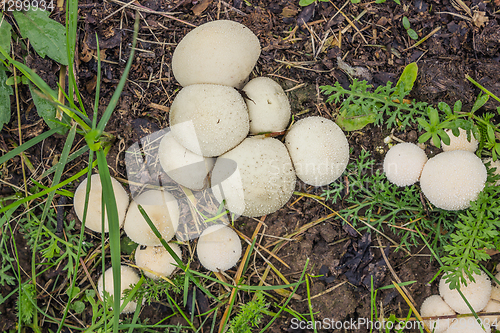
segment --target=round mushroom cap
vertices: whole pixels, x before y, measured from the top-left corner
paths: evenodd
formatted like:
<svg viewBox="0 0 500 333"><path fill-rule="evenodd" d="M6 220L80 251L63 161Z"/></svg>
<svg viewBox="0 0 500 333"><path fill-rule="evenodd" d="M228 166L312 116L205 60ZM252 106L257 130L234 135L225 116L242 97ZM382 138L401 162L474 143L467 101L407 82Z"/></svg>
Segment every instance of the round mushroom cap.
<svg viewBox="0 0 500 333"><path fill-rule="evenodd" d="M192 190L201 190L208 185L207 177L215 162L215 158L207 158L189 151L176 141L171 132L168 132L161 140L158 152L159 161L166 174L176 182Z"/></svg>
<svg viewBox="0 0 500 333"><path fill-rule="evenodd" d="M302 119L293 125L286 136L285 143L293 163L297 177L307 184L315 186L320 186L329 184L336 180L344 171L349 161L349 146L345 135L338 125L332 121L322 117L316 116Z"/></svg>
<svg viewBox="0 0 500 333"><path fill-rule="evenodd" d="M165 191L151 190L142 193L133 200L128 209L124 225L124 230L129 238L133 241L141 245L150 246L157 246L162 245L160 241L155 235L146 221L138 209L138 204L141 205L148 216L158 230L165 241L171 240L175 234L177 230L179 222L179 209L177 201L173 195Z"/></svg>
<svg viewBox="0 0 500 333"><path fill-rule="evenodd" d="M485 308L482 311L487 313L500 312L500 302L492 299L490 299L487 304ZM492 325L497 325L500 321L500 316L496 315L493 315L489 316L481 317L485 324Z"/></svg>
<svg viewBox="0 0 500 333"><path fill-rule="evenodd" d="M461 318L456 318L445 333L491 333L491 329L489 325L488 325L482 320L482 324L486 330L483 330L481 324L478 323L474 317L465 317Z"/></svg>
<svg viewBox="0 0 500 333"><path fill-rule="evenodd" d="M251 137L246 139L238 146L218 158L213 169L211 178L212 182L212 190L216 199L220 202L225 199L227 209L236 214L251 217L261 216L272 213L283 207L291 197L295 188L296 179L291 160L285 147L279 140L272 138Z"/></svg>
<svg viewBox="0 0 500 333"><path fill-rule="evenodd" d="M279 84L270 78L264 77L257 77L248 82L242 89L248 98L246 102L248 108L250 125L250 133L255 134L269 132L277 132L285 130L290 120L291 113L288 99L285 93Z"/></svg>
<svg viewBox="0 0 500 333"><path fill-rule="evenodd" d="M135 259L136 265L143 269L144 274L148 277L155 280L160 279L160 276L167 277L171 275L176 268L176 261L163 246L150 246L143 248L140 246L136 248ZM179 246L173 242L168 244L181 260L182 258L182 252Z"/></svg>
<svg viewBox="0 0 500 333"><path fill-rule="evenodd" d="M423 167L427 161L427 157L423 149L412 143L399 143L389 149L384 159L383 168L387 178L390 182L398 186L408 186L414 184L419 180Z"/></svg>
<svg viewBox="0 0 500 333"><path fill-rule="evenodd" d="M432 317L439 316L456 315L455 311L438 295L431 295L425 299L421 306L420 313L421 317ZM440 319L436 320L425 320L425 325L430 328L431 332L438 333L442 333L447 330L451 323L451 319Z"/></svg>
<svg viewBox="0 0 500 333"><path fill-rule="evenodd" d="M214 272L224 271L236 265L241 256L242 250L241 242L236 232L229 227L224 225L213 225L203 231L203 232L199 238L197 246L197 254L201 264L207 269Z"/></svg>
<svg viewBox="0 0 500 333"><path fill-rule="evenodd" d="M466 275L467 286L461 284L459 288L476 313L484 309L490 298L492 289L491 282L487 275L483 272L480 275L473 274L473 278L476 282L471 282ZM461 314L470 313L470 311L467 305L463 300L457 289L451 290L446 282L444 277L442 277L439 284L439 291L441 296L444 300L452 309Z"/></svg>
<svg viewBox="0 0 500 333"><path fill-rule="evenodd" d="M179 144L196 154L208 157L219 156L239 144L247 135L249 131L249 120L246 105L241 95L233 88L221 85L205 84L196 84L182 89L174 99L169 114L169 119L171 126L171 132Z"/></svg>
<svg viewBox="0 0 500 333"><path fill-rule="evenodd" d="M133 268L125 265L121 265L121 296L120 296L122 300L121 305L123 304L124 292L125 289L132 289L135 284L140 280L140 278ZM102 298L104 298L104 291L106 291L110 296L114 296L113 274L112 267L110 267L99 277L98 282L98 291ZM137 303L133 301L129 301L124 308L121 313L130 313L136 310Z"/></svg>
<svg viewBox="0 0 500 333"><path fill-rule="evenodd" d="M217 84L235 87L241 87L248 77L257 61L261 50L259 40L250 29L239 23L227 20L219 20L206 23L190 31L179 43L175 49L172 58L172 68L174 76L181 85L185 87L194 84L206 83Z"/></svg>
<svg viewBox="0 0 500 333"><path fill-rule="evenodd" d="M448 134L450 139L450 143L448 146L441 141L441 146L443 151L461 150L465 150L473 153L477 150L478 146L478 139L477 141L471 133L470 142L467 138L467 131L459 127L459 135L455 136L450 128L444 131Z"/></svg>
<svg viewBox="0 0 500 333"><path fill-rule="evenodd" d="M420 179L420 183L422 191L429 201L437 207L446 210L461 210L470 207L470 202L476 200L478 195L484 187L487 177L487 173L486 168L479 157L473 153L466 151L455 150L438 154L427 161L422 171Z"/></svg>
<svg viewBox="0 0 500 333"><path fill-rule="evenodd" d="M93 174L91 177L91 189L89 195L88 208L85 226L93 231L101 233L102 231L102 186L99 174ZM121 184L111 176L111 180L117 208L120 228L122 227L129 204L129 196ZM84 206L85 202L87 182L88 179L84 179L77 188L74 194L74 209L80 221L83 221ZM107 214L105 214L104 221L104 232L109 232L109 227Z"/></svg>

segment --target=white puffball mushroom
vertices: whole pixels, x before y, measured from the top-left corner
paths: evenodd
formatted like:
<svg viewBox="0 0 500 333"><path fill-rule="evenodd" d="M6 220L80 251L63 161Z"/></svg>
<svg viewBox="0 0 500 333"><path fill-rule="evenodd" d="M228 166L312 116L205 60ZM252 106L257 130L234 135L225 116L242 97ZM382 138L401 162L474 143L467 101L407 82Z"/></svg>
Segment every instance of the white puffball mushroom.
<svg viewBox="0 0 500 333"><path fill-rule="evenodd" d="M85 226L96 232L102 232L102 186L99 174L93 174L91 177L91 187L89 195L88 208ZM120 228L122 227L129 204L129 196L121 184L111 176L111 180L117 208ZM83 217L86 193L87 181L89 179L84 179L77 188L74 194L74 209L80 221L83 221ZM104 232L109 232L109 227L107 214L105 214L104 223Z"/></svg>
<svg viewBox="0 0 500 333"><path fill-rule="evenodd" d="M482 320L482 324L486 330L483 330L482 325L478 323L474 317L464 317L462 318L457 318L450 326L445 333L491 333L491 329L489 325L488 325Z"/></svg>
<svg viewBox="0 0 500 333"><path fill-rule="evenodd" d="M198 155L186 149L176 141L171 132L167 132L162 139L159 146L158 155L160 163L166 174L176 182L192 190L200 190L204 188L208 185L207 177L215 162L215 158L209 158Z"/></svg>
<svg viewBox="0 0 500 333"><path fill-rule="evenodd" d="M469 151L473 153L477 150L478 145L478 141L474 137L472 133L471 134L470 141L467 140L467 131L459 127L459 135L455 136L450 128L444 131L448 134L450 139L450 143L448 146L441 141L441 146L443 151L462 150Z"/></svg>
<svg viewBox="0 0 500 333"><path fill-rule="evenodd" d="M490 299L486 306L482 311L483 312L487 313L500 312L500 302L496 301L497 300ZM486 324L491 325L499 323L500 316L496 315L493 315L489 316L482 316L481 318Z"/></svg>
<svg viewBox="0 0 500 333"><path fill-rule="evenodd" d="M320 186L329 184L336 180L344 171L348 163L349 157L349 146L345 135L338 125L334 122L323 117L316 116L302 119L295 123L291 128L285 138L285 143L293 163L298 178L307 184L315 186Z"/></svg>
<svg viewBox="0 0 500 333"><path fill-rule="evenodd" d="M213 225L203 231L203 232L199 238L197 246L197 254L201 264L207 269L214 272L224 271L236 265L241 256L242 248L240 240L236 232L229 227L224 225Z"/></svg>
<svg viewBox="0 0 500 333"><path fill-rule="evenodd" d="M196 154L208 157L219 156L239 144L247 135L249 131L249 121L247 108L242 96L233 88L221 85L205 84L195 84L182 89L175 98L170 108L169 119L172 134L179 144Z"/></svg>
<svg viewBox="0 0 500 333"><path fill-rule="evenodd" d="M145 275L150 278L155 280L160 279L160 276L166 277L170 276L177 267L175 266L176 262L174 258L170 254L163 246L148 246L143 249L139 246L136 250L135 255L135 261L137 266L142 269ZM174 243L169 243L169 245L179 258L182 258L182 252L179 246Z"/></svg>
<svg viewBox="0 0 500 333"><path fill-rule="evenodd" d="M439 208L447 210L461 210L470 207L470 202L476 200L478 195L484 187L487 177L487 172L486 168L480 159L475 154L468 151L455 150L438 154L427 161L422 171L420 179L420 183L422 191L429 201L434 205Z"/></svg>
<svg viewBox="0 0 500 333"><path fill-rule="evenodd" d="M140 278L133 268L125 265L121 265L121 293L120 297L123 298L125 289L132 289L135 284L140 280ZM110 296L114 296L113 274L112 267L111 267L105 271L104 274L99 277L98 282L98 291L102 298L104 298L104 291L106 291ZM121 313L130 313L136 310L137 303L133 301L129 301L124 308ZM123 305L123 299L120 304Z"/></svg>
<svg viewBox="0 0 500 333"><path fill-rule="evenodd" d="M155 235L137 207L141 205L148 216L158 230L165 241L171 240L175 234L177 230L179 222L179 209L177 201L173 195L166 191L150 190L139 194L131 203L128 210L124 225L124 230L129 238L133 241L141 245L150 246L157 246L162 245L160 241Z"/></svg>
<svg viewBox="0 0 500 333"><path fill-rule="evenodd" d="M189 32L178 44L174 51L172 58L172 68L174 76L181 85L185 87L194 84L205 83L218 84L235 87L241 87L248 77L259 58L261 50L259 40L249 28L237 22L226 20L219 20L203 24Z"/></svg>
<svg viewBox="0 0 500 333"><path fill-rule="evenodd" d="M290 157L284 145L279 140L272 138L251 137L244 140L241 144L218 158L211 175L212 191L219 202L225 199L227 209L236 214L251 217L255 217L273 213L286 204L291 197L295 188L296 178Z"/></svg>
<svg viewBox="0 0 500 333"><path fill-rule="evenodd" d="M246 102L248 108L250 125L250 133L255 134L269 132L279 132L285 130L290 120L291 112L291 108L287 97L281 86L272 79L265 77L257 77L248 82L242 89L248 98Z"/></svg>
<svg viewBox="0 0 500 333"><path fill-rule="evenodd" d="M408 186L416 183L419 179L423 168L428 159L423 149L412 143L399 143L389 149L384 159L383 168L387 178L390 182L398 186Z"/></svg>
<svg viewBox="0 0 500 333"><path fill-rule="evenodd" d="M492 288L490 278L483 272L480 274L473 274L473 278L476 282L471 282L466 275L467 286L460 284L460 290L473 308L475 312L479 312L484 309L490 298ZM461 314L470 313L470 311L467 305L463 300L457 289L451 290L446 282L444 277L442 277L439 284L439 293L444 300L452 309Z"/></svg>
<svg viewBox="0 0 500 333"><path fill-rule="evenodd" d="M431 295L425 299L421 306L420 311L420 315L423 317L432 317L441 316L456 315L455 311L438 295ZM442 333L446 331L450 325L451 321L450 319L437 319L435 320L425 320L425 325L430 328L431 332L438 333Z"/></svg>

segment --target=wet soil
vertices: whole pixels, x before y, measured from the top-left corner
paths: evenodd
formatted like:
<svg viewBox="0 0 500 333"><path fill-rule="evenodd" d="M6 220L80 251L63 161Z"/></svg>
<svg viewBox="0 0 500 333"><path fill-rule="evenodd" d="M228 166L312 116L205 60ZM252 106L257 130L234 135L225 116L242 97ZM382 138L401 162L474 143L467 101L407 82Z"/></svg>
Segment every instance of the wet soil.
<svg viewBox="0 0 500 333"><path fill-rule="evenodd" d="M471 15L449 0L440 1L426 0L403 1L401 6L390 0L384 3L318 2L303 8L295 1L276 0L226 1L146 0L139 3L152 11L141 11L139 43L128 81L106 130L117 138L107 158L113 176L127 179L123 151L142 137L168 126L168 108L180 87L171 72L171 59L176 43L195 26L216 19L229 19L245 24L258 36L263 51L251 76L268 76L278 81L287 92L295 119L318 115L335 120L338 106L326 104L318 88L338 81L347 88L352 78L336 66L338 56L351 66L361 66L367 69L375 86L396 81L406 64L417 61L420 72L411 97L428 103L446 102L451 105L459 98L467 111L480 91L464 77L469 75L493 93L500 96L500 18L498 3L475 0L465 1ZM328 280L311 277L312 308L318 320L347 321L371 317L371 297L369 285L348 280L345 270L339 270L346 255L359 253L362 236L345 227L340 219L312 198L294 196L284 208L266 217L262 245L266 246L312 222L322 221L308 228L295 239L284 244L277 254L287 265L270 258L271 262L291 281L297 281L308 259L310 276L326 274ZM113 0L108 2L84 0L80 2L75 71L84 106L89 113L93 106L97 75L97 33L103 61L99 113L104 111L117 85L129 56L135 12ZM417 304L438 290L436 283L428 284L438 269L427 251L420 248L409 249L411 254L388 247L390 243L372 233L360 279L375 271L375 286L390 285L395 278L386 266L388 261L401 281L418 281L407 288ZM390 133L385 129L368 126L360 131L347 133L354 160L364 148L380 163L388 148L383 140ZM45 170L56 164L65 140L65 136L55 135L28 150L26 154L35 167ZM22 140L27 141L48 129L38 116L26 86L20 86L20 94ZM29 53L14 42L14 53L55 89L60 66L49 59L43 59L31 49ZM24 187L20 158L16 157L4 166L0 192L4 197ZM409 308L397 292L389 289L378 292L376 304L380 313L405 317ZM12 121L1 130L0 147L2 154L18 142L17 115L13 113ZM14 296L0 306L0 330L13 329L16 323ZM157 304L145 307L140 319L153 323L172 313L168 307ZM309 313L305 283L289 306L299 313ZM295 329L290 315L284 315L271 328L271 332L300 332L308 330ZM432 35L418 46L410 39L401 22L405 15L420 38ZM237 228L250 237L258 224L254 219L239 218ZM85 164L86 154L69 164L65 177L69 177ZM29 272L31 254L26 246L18 245L24 269ZM416 142L416 127L395 134L403 140ZM320 195L322 191L299 182L296 191ZM64 24L64 12L57 8L50 16ZM86 144L81 136L77 136L74 151ZM490 100L484 109L493 111L499 105ZM40 278L46 283L54 273L49 271ZM282 283L272 273L267 283ZM13 287L1 289L1 296L9 295ZM161 12L172 12L176 20L162 16ZM164 322L174 324L183 320L175 317ZM333 210L340 209L339 203L329 203ZM76 218L69 207L67 219ZM12 23L13 17L7 12L5 19ZM386 234L397 241L398 237L385 230ZM387 258L385 262L382 253L385 249ZM66 187L72 191L76 183ZM273 294L279 302L282 298L277 294ZM196 260L191 267L199 268ZM48 300L41 298L39 306ZM264 262L257 258L257 265Z"/></svg>

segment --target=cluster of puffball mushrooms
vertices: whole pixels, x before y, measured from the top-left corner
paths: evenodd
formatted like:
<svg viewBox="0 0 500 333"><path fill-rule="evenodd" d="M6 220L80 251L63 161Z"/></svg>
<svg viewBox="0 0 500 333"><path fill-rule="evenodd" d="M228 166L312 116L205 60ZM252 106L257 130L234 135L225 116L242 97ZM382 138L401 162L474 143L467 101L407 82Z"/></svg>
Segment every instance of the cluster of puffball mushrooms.
<svg viewBox="0 0 500 333"><path fill-rule="evenodd" d="M480 274L473 274L474 283L466 277L467 286L461 285L460 290L476 313L483 312L489 313L500 312L500 286L495 282L493 287L489 278L482 270ZM439 285L439 295L432 295L425 299L421 306L420 313L421 317L429 317L452 316L459 314L470 314L471 312L459 293L456 289L450 289L444 278L441 278ZM492 324L497 326L500 316L496 315L481 316L481 325L476 321L475 317L471 316L457 318L429 319L424 321L426 325L432 332L439 333L480 333L485 332L490 333ZM498 281L500 278L500 272L495 277ZM485 330L480 326L484 326Z"/></svg>
<svg viewBox="0 0 500 333"><path fill-rule="evenodd" d="M470 207L470 202L476 200L485 185L487 178L487 170L481 159L474 154L478 146L478 142L472 135L468 136L466 131L460 127L458 136L453 135L449 129L448 133L451 142L447 145L441 142L443 152L428 159L423 149L412 143L400 143L390 148L385 157L383 167L388 180L398 186L409 186L419 181L421 189L426 198L436 207L446 210L461 210Z"/></svg>
<svg viewBox="0 0 500 333"><path fill-rule="evenodd" d="M170 130L162 139L159 146L159 161L166 174L177 183L192 190L210 189L217 200L232 214L250 217L262 216L275 212L286 204L294 192L297 177L307 184L315 186L327 185L336 180L346 168L349 157L348 142L342 130L332 121L322 117L308 117L297 122L288 129L284 142L262 133L277 133L286 130L291 118L290 106L285 93L278 83L266 77L258 77L246 82L260 55L260 44L257 37L244 25L229 20L220 20L204 24L192 30L178 44L173 54L172 67L174 77L183 87L176 96L169 111ZM135 252L136 265L149 277L169 276L175 269L174 260L162 246L139 211L138 204L142 206L165 240L170 241L176 233L179 222L179 209L175 196L164 190L148 190L135 197L129 206L129 196L120 183L112 178L120 222L129 238L140 245ZM210 226L202 232L197 245L197 255L202 265L211 272L223 271L235 266L241 256L242 248L237 234L231 227L220 224ZM108 231L106 219L104 230L101 230L101 186L99 175L92 175L89 208L85 225L96 232ZM122 264L121 271L122 291L138 281L139 277L133 268ZM85 179L76 190L74 199L76 215L82 220L86 183ZM112 270L105 271L105 286L101 275L98 284L100 295L105 290L112 295ZM136 304L131 302L124 308L123 313L135 311ZM178 245L169 243L180 259L182 254Z"/></svg>
<svg viewBox="0 0 500 333"><path fill-rule="evenodd" d="M437 207L446 210L461 210L469 207L471 201L475 201L485 185L487 178L487 170L481 159L474 154L478 146L478 142L472 135L468 135L464 129L460 128L457 136L453 135L449 129L447 132L450 138L449 146L441 142L443 152L428 159L423 149L412 143L400 143L390 148L385 157L383 168L389 181L399 186L409 186L419 181L423 193L429 201ZM467 286L461 284L460 289L472 307L475 312L500 312L500 288L497 284L492 288L490 280L482 271L480 275L473 275L474 283L467 279ZM440 295L432 295L422 303L420 315L426 317L451 316L457 314L468 314L470 310L456 289L451 290L443 277L439 285ZM425 324L435 333L484 332L480 324L472 317L432 320L424 320ZM500 316L481 317L482 323L488 333L491 332L490 324L497 324ZM500 169L498 161L493 162L490 158L491 165L497 168L496 174ZM500 280L500 272L495 278Z"/></svg>

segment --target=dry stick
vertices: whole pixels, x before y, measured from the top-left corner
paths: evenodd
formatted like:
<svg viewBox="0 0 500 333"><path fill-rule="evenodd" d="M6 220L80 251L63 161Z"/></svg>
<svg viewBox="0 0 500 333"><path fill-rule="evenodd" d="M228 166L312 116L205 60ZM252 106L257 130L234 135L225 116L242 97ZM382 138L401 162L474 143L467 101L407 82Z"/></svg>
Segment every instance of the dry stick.
<svg viewBox="0 0 500 333"><path fill-rule="evenodd" d="M395 279L399 284L402 284L402 282L394 270L389 262L387 257L384 251L384 247L382 245L379 235L377 235L377 240L380 247L380 250L386 264L391 272L391 273ZM401 287L408 296L408 297L413 304L416 304L415 300L413 299L411 295L408 291L405 286L401 286Z"/></svg>
<svg viewBox="0 0 500 333"><path fill-rule="evenodd" d="M424 330L425 328L426 332L431 333L429 329L425 324L422 318L417 310L410 300L408 298L404 291L401 288L398 284L393 281L392 282L393 284L397 290L401 295L412 310L413 311L420 322L424 323Z"/></svg>
<svg viewBox="0 0 500 333"><path fill-rule="evenodd" d="M230 314L230 310L231 306L230 305L236 296L237 286L241 277L245 263L251 249L251 245L248 245L239 266L234 280L235 288L232 289L229 301L226 308L221 320L221 323L225 323ZM256 238L263 223L266 217L267 216L262 216L261 220L255 229L252 238L252 242ZM224 325L219 325L219 333L221 333Z"/></svg>
<svg viewBox="0 0 500 333"><path fill-rule="evenodd" d="M148 13L160 15L165 17L193 27L197 27L197 26L193 24L177 18L173 16L166 13L162 12L155 11L141 5L130 5L130 8L133 9L140 11L146 12ZM127 3L117 0L111 0L109 1L122 5L128 4Z"/></svg>
<svg viewBox="0 0 500 333"><path fill-rule="evenodd" d="M406 51L410 49L414 48L418 46L424 42L431 37L441 29L441 27L438 27L433 30L427 35L417 42L411 46L403 50L404 51Z"/></svg>
<svg viewBox="0 0 500 333"><path fill-rule="evenodd" d="M334 7L345 17L349 24L351 26L356 30L359 32L360 32L359 30L353 22L354 21L350 20L348 16L343 13L341 9L340 9L332 2L331 2ZM365 14L366 10L365 10L354 20L358 20ZM361 33L360 34L365 43L365 44L369 44ZM343 34L347 31L347 27L342 33Z"/></svg>

